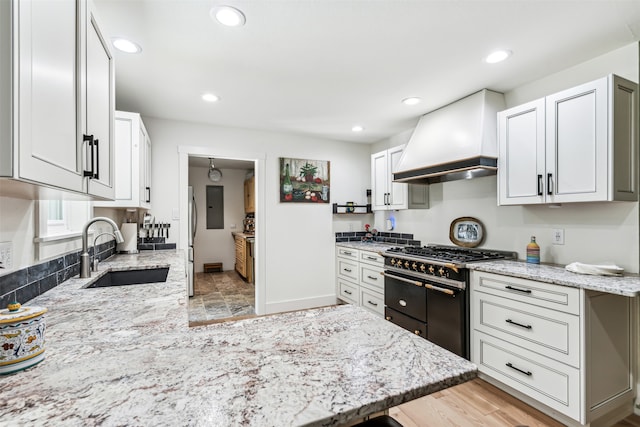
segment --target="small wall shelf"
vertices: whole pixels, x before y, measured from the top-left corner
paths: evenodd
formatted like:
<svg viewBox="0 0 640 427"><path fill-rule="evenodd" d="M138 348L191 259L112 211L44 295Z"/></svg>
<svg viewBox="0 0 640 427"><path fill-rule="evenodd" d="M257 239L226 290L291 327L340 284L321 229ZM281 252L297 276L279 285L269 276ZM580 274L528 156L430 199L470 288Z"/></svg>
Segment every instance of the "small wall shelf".
<svg viewBox="0 0 640 427"><path fill-rule="evenodd" d="M364 214L368 214L372 213L371 204L361 205L342 204L333 203L333 214L346 214L351 215Z"/></svg>

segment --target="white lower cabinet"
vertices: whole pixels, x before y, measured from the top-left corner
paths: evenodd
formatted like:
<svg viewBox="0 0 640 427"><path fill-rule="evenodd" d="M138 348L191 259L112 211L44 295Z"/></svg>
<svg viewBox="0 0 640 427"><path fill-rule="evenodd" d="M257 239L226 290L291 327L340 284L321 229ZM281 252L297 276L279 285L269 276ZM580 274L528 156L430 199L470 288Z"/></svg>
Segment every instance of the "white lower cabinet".
<svg viewBox="0 0 640 427"><path fill-rule="evenodd" d="M336 286L337 298L344 302L360 306L380 316L384 316L384 282L382 274L384 262L384 258L376 252L348 248L336 246L336 269L337 273Z"/></svg>
<svg viewBox="0 0 640 427"><path fill-rule="evenodd" d="M586 425L596 420L600 423L615 418L621 418L631 413L634 395L633 364L635 354L633 334L635 298L584 290L496 274L473 271L471 275L471 360L478 365L480 376L484 378L567 425Z"/></svg>

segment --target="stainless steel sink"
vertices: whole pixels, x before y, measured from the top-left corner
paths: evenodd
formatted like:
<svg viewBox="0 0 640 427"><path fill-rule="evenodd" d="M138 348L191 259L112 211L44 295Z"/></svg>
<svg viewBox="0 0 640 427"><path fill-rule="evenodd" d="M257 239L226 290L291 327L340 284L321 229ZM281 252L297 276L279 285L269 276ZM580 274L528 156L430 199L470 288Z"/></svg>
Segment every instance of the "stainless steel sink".
<svg viewBox="0 0 640 427"><path fill-rule="evenodd" d="M162 268L141 269L133 270L110 271L90 282L85 288L90 288L131 285L161 282L166 282L169 269L169 267L164 267Z"/></svg>

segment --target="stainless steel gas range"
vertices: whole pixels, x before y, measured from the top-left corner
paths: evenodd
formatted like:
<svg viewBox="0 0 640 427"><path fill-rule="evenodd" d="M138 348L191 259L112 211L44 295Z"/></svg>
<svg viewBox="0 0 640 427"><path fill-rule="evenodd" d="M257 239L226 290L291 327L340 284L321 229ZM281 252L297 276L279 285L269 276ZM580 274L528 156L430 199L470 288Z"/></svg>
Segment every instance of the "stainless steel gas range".
<svg viewBox="0 0 640 427"><path fill-rule="evenodd" d="M429 245L422 247L413 246L392 248L384 252L385 300L385 315L386 319L458 355L470 359L469 339L469 271L466 265L473 262L517 258L517 254L513 252L434 245Z"/></svg>

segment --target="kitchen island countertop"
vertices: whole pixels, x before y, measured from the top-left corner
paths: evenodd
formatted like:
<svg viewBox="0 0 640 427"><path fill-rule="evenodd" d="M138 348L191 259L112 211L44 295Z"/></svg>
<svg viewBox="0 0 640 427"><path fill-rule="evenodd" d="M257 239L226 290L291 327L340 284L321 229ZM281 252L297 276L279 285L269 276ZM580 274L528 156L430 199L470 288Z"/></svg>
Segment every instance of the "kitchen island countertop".
<svg viewBox="0 0 640 427"><path fill-rule="evenodd" d="M286 313L190 328L188 324L184 255L181 251L156 251L134 255L117 255L101 263L100 270L171 265L167 282L92 289L84 289L90 279L72 278L26 304L48 307L45 358L40 364L21 372L2 378L3 390L0 396L0 418L16 425L111 425L250 426L339 425L476 377L476 366L360 308L349 305Z"/></svg>
<svg viewBox="0 0 640 427"><path fill-rule="evenodd" d="M602 276L579 274L568 271L561 265L539 264L531 264L523 261L503 260L473 263L466 264L469 269L515 277L588 290L633 297L640 295L640 276L636 274L626 274L622 276Z"/></svg>

